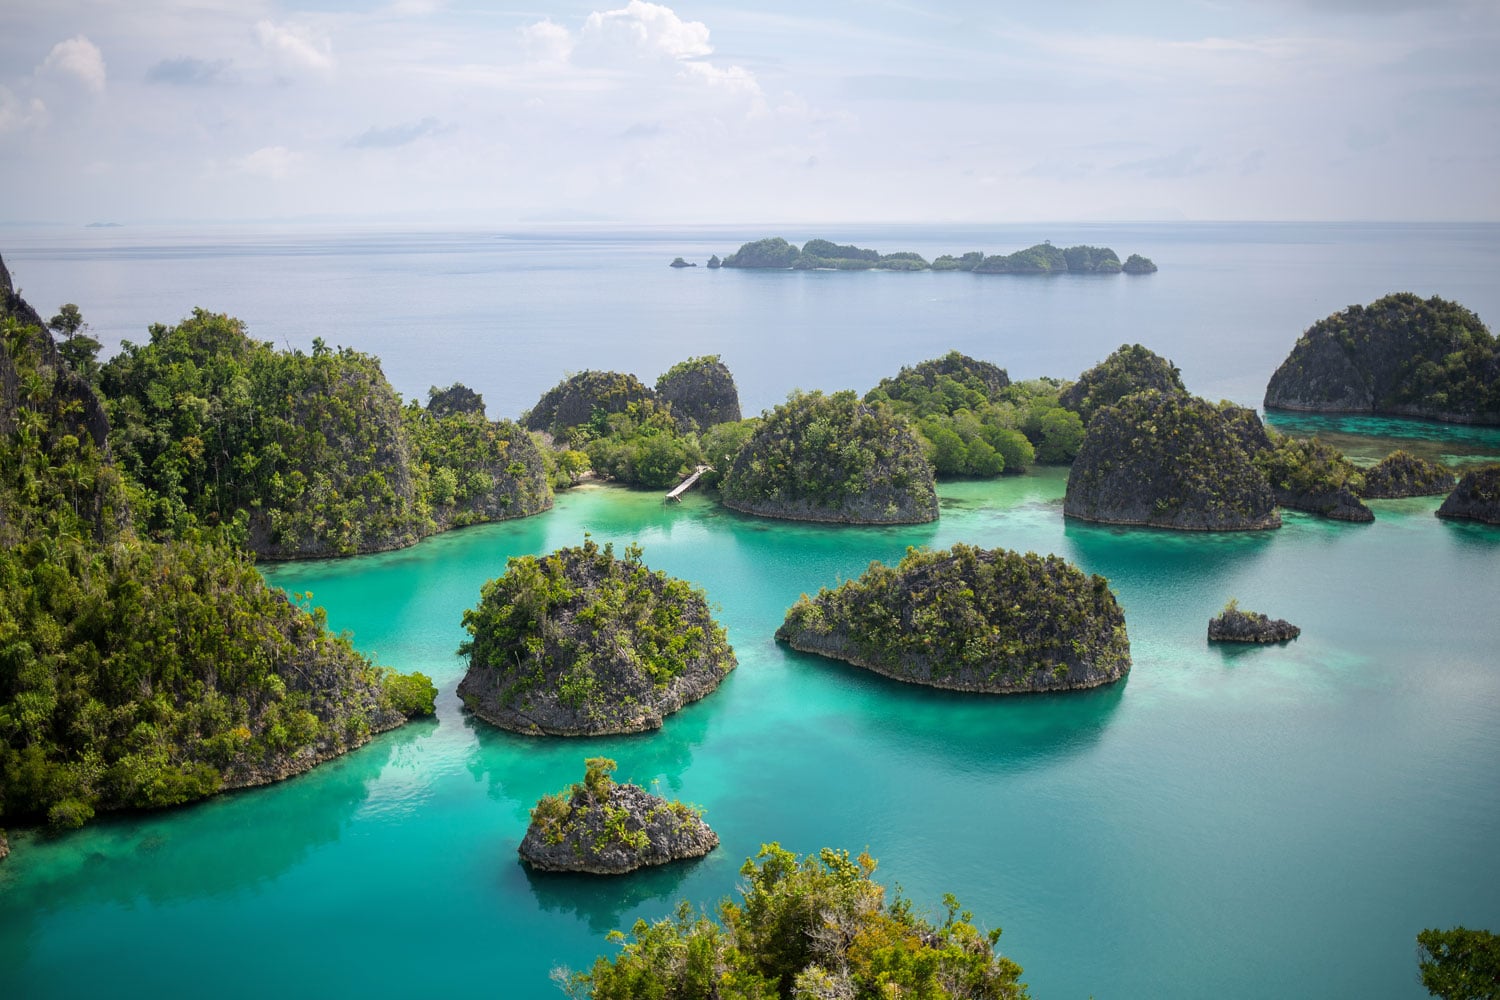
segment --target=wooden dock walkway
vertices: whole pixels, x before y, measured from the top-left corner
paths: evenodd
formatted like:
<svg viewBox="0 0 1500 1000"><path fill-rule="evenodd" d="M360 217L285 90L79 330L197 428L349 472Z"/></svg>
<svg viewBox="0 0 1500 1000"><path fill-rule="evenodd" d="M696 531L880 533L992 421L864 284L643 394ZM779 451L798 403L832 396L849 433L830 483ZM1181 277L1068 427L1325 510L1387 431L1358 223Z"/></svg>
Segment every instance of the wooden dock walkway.
<svg viewBox="0 0 1500 1000"><path fill-rule="evenodd" d="M712 471L711 467L706 465L700 465L695 468L695 471L682 482L666 494L666 500L671 501L681 502L681 496L696 483L705 472Z"/></svg>

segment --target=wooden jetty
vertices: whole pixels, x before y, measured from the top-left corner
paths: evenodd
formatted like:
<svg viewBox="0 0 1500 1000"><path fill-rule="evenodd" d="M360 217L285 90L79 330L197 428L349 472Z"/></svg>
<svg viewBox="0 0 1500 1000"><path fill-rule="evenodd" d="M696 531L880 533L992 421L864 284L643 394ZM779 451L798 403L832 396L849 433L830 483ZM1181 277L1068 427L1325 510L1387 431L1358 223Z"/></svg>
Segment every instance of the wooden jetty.
<svg viewBox="0 0 1500 1000"><path fill-rule="evenodd" d="M710 466L700 464L687 478L666 494L665 500L680 502L682 494L695 485L704 473L712 470Z"/></svg>

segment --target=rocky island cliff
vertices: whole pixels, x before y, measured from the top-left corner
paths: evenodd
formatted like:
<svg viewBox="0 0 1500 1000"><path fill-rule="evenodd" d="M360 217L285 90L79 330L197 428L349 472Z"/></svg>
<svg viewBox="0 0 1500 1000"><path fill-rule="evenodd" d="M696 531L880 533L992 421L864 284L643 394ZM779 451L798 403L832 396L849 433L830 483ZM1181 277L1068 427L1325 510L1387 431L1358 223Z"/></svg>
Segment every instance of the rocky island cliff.
<svg viewBox="0 0 1500 1000"><path fill-rule="evenodd" d="M1208 531L1279 528L1281 519L1271 487L1244 447L1243 413L1233 414L1195 397L1149 390L1126 396L1114 405L1101 408L1088 424L1081 448L1069 474L1064 505L1064 515L1086 521Z"/></svg>
<svg viewBox="0 0 1500 1000"><path fill-rule="evenodd" d="M1475 520L1490 524L1500 525L1500 465L1491 465L1466 473L1436 512L1437 516L1445 518Z"/></svg>
<svg viewBox="0 0 1500 1000"><path fill-rule="evenodd" d="M483 585L480 604L464 613L463 623L471 638L459 648L470 664L457 690L467 709L489 722L515 732L554 735L592 735L638 732L659 728L666 715L712 692L737 663L722 628L712 617L704 592L642 564L640 548L632 546L622 559L586 538L582 546L560 549L545 557L510 558L505 574Z"/></svg>
<svg viewBox="0 0 1500 1000"><path fill-rule="evenodd" d="M1270 379L1264 400L1266 408L1322 412L1377 413L1419 417L1447 422L1500 425L1500 344L1475 314L1461 305L1435 296L1424 300L1410 293L1396 293L1364 306L1355 305L1317 322L1301 335L1290 354Z"/></svg>
<svg viewBox="0 0 1500 1000"><path fill-rule="evenodd" d="M1387 456L1374 466L1364 471L1364 485L1360 495L1371 500L1447 494L1455 487L1455 477L1448 469L1434 462L1413 455L1403 450L1397 450Z"/></svg>
<svg viewBox="0 0 1500 1000"><path fill-rule="evenodd" d="M531 822L517 852L532 869L610 875L623 874L647 866L703 856L719 845L719 839L693 807L657 796L636 785L616 783L611 776L618 766L612 758L588 758L584 780L557 794L543 797L531 811Z"/></svg>
<svg viewBox="0 0 1500 1000"><path fill-rule="evenodd" d="M1121 346L1102 362L1082 373L1076 381L1060 392L1058 400L1061 406L1078 413L1085 426L1099 408L1117 403L1123 398L1135 392L1154 390L1162 393L1188 395L1179 370L1173 363L1139 344Z"/></svg>
<svg viewBox="0 0 1500 1000"><path fill-rule="evenodd" d="M946 551L911 550L895 568L874 562L861 577L811 597L804 595L789 611L775 638L798 650L841 660L901 681L954 690L993 693L1039 692L1089 688L1119 680L1131 667L1124 615L1103 576L1087 576L1059 557L983 549L959 543Z"/></svg>
<svg viewBox="0 0 1500 1000"><path fill-rule="evenodd" d="M722 503L732 509L754 515L786 519L857 524L921 523L937 519L938 508L933 471L908 423L885 406L862 403L851 390L832 394L798 392L766 415L719 484Z"/></svg>
<svg viewBox="0 0 1500 1000"><path fill-rule="evenodd" d="M695 428L706 429L723 423L740 421L742 417L737 387L731 373L718 355L690 358L673 366L658 378L655 387L656 396L670 406L674 415L683 423L690 422Z"/></svg>

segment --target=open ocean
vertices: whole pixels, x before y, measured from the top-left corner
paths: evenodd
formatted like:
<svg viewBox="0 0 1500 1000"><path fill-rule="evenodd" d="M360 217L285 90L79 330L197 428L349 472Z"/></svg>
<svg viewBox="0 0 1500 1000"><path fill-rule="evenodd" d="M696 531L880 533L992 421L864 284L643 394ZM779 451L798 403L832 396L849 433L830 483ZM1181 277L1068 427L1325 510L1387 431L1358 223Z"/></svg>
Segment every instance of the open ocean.
<svg viewBox="0 0 1500 1000"><path fill-rule="evenodd" d="M707 907L736 889L739 865L769 840L803 853L834 845L880 858L880 877L933 913L949 890L1000 938L1038 998L1420 997L1414 938L1423 927L1500 926L1500 529L1435 519L1439 498L1372 502L1374 525L1346 525L1288 512L1279 531L1208 536L1065 523L1060 507L1067 470L1040 467L1023 476L942 484L940 521L893 529L799 525L735 516L701 494L668 508L658 494L595 486L568 492L543 516L442 534L404 552L262 568L272 584L305 591L378 662L435 677L440 712L298 779L179 810L108 819L60 839L21 833L0 870L0 997L488 994L508 998L559 997L548 972L613 951L607 931L666 915L681 897ZM200 307L242 317L255 337L306 350L315 337L375 354L408 399L460 380L483 393L491 416L517 416L566 373L589 368L632 371L648 382L683 357L717 352L736 376L747 416L779 402L792 388L866 390L901 367L956 349L1006 367L1013 378L1073 377L1123 343L1140 342L1177 362L1191 391L1254 406L1301 330L1335 310L1401 290L1456 299L1494 324L1500 315L1500 225L1229 224L635 229L564 227L523 231L0 229L0 252L23 294L45 316L74 301L108 352ZM642 543L645 562L706 588L741 663L719 690L647 735L580 740L515 737L464 716L458 702L460 616L509 556L578 543L586 530L601 542ZM1106 690L990 699L918 689L777 647L771 635L797 594L859 574L870 561L959 542L1056 553L1109 578L1125 609L1135 665L1127 680ZM580 778L586 755L618 759L619 775L703 806L723 845L704 860L609 880L530 875L514 855L535 799ZM1006 253L1039 241L1100 244L1154 258L1161 272L1141 277L669 270L673 256L702 261L764 235L846 241L887 251ZM1283 416L1278 427L1326 436L1362 460L1402 445L1458 464L1500 457L1500 431L1396 420ZM1266 649L1209 648L1205 622L1230 598L1303 627L1299 641Z"/></svg>

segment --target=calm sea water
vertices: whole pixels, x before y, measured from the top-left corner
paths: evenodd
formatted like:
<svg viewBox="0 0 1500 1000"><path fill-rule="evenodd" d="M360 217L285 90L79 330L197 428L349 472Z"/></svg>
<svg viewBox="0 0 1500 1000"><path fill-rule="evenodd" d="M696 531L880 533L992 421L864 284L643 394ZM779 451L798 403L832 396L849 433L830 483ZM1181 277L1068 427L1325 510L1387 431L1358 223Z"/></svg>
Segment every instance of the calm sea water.
<svg viewBox="0 0 1500 1000"><path fill-rule="evenodd" d="M603 935L687 898L706 905L734 891L741 861L771 839L803 853L832 845L875 854L885 880L931 909L950 889L1002 938L1038 997L1419 997L1413 938L1423 926L1500 926L1500 530L1436 520L1437 498L1374 502L1375 525L1335 524L1291 513L1281 531L1229 537L1112 530L1063 522L1061 469L986 482L945 484L936 525L876 529L800 526L736 517L699 495L669 508L655 495L599 487L570 492L545 516L446 534L401 553L265 569L272 583L306 592L381 663L429 672L441 687L438 720L409 726L304 777L178 811L115 819L58 840L23 835L0 870L0 995L155 995L294 996L482 991L506 997L557 997L547 973L611 950ZM1253 403L1298 330L1334 309L1399 288L1450 296L1493 318L1497 227L1141 227L831 234L888 250L1012 249L1037 239L1103 243L1156 258L1158 276L1027 280L956 275L673 273L666 260L728 250L755 233L554 234L517 240L479 234L34 235L0 250L33 302L76 301L106 340L199 304L245 316L259 337L305 345L315 334L382 355L394 383L410 394L460 378L485 392L493 413L518 413L568 368L621 367L649 378L687 353L721 352L739 377L749 411L776 402L791 386L865 388L894 369L954 346L1010 367L1012 375L1073 374L1123 341L1139 340L1176 359L1194 390ZM639 540L649 564L701 584L720 608L741 666L716 692L651 735L578 741L512 737L464 717L457 703L459 616L509 556L578 543L585 531L619 545ZM1136 667L1109 690L1058 696L983 699L910 688L776 647L770 636L795 597L916 546L962 542L1057 553L1110 578L1126 610ZM702 861L608 881L530 876L514 857L531 803L578 777L584 756L616 757L622 776L703 805L724 846ZM1500 432L1392 421L1298 418L1368 458L1401 441L1458 460L1500 455ZM1206 645L1205 622L1229 597L1302 625L1303 638L1283 647L1227 650Z"/></svg>

